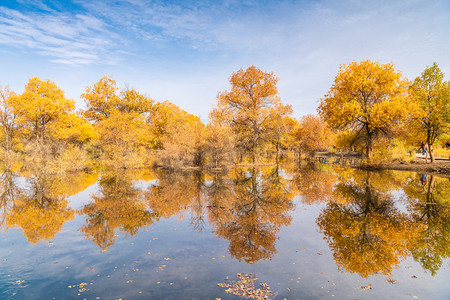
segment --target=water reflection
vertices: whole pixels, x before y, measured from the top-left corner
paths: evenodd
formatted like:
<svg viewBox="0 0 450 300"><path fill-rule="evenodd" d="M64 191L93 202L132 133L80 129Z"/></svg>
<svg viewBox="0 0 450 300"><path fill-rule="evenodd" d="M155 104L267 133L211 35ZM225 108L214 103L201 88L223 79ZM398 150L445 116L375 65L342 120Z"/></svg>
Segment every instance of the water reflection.
<svg viewBox="0 0 450 300"><path fill-rule="evenodd" d="M277 241L281 227L290 225L295 207L294 198L297 194L304 205L319 205L321 210L316 220L320 233L324 236L339 269L344 272L354 273L365 278L374 274L390 275L406 257L411 256L434 275L449 256L450 208L450 180L427 175L395 172L366 172L322 162L285 166L283 170L277 167L255 168L237 168L225 173L146 171L129 172L114 170L105 170L98 181L99 174L71 173L64 175L53 175L45 172L45 167L25 171L5 169L0 176L0 223L3 229L14 227L21 228L27 240L33 243L54 238L64 225L78 214L83 222L79 229L86 239L105 249L115 244L117 236L122 233L132 238L144 227L173 216L190 216L192 228L197 231L210 230L215 236L228 242L228 252L232 258L249 263L270 259L277 253ZM76 211L70 207L68 199L97 181L97 191L89 197L89 202ZM398 199L399 192L406 209L402 208Z"/></svg>
<svg viewBox="0 0 450 300"><path fill-rule="evenodd" d="M226 188L227 195L232 195L225 204L225 197L220 198L224 204L218 210L216 206L211 205L214 211L211 215L211 222L217 237L223 238L230 241L229 250L231 256L239 260L243 260L248 263L253 263L259 260L271 258L277 252L275 246L278 232L282 226L290 225L291 217L289 213L294 207L292 200L293 196L287 188L287 183L285 178L281 176L278 168L264 170L252 168L248 170L236 169L232 175L234 189L232 193ZM222 208L229 207L229 209L220 209Z"/></svg>
<svg viewBox="0 0 450 300"><path fill-rule="evenodd" d="M196 230L201 231L205 229L208 222L216 236L230 241L229 250L231 257L251 263L264 259L271 258L276 252L275 244L280 227L290 224L291 218L289 213L294 207L292 200L293 196L287 188L287 180L281 176L279 168L263 170L253 168L248 170L237 169L227 174L214 174L207 176L200 172L188 173L178 173L164 172L160 173L157 184L153 184L146 192L147 201L152 212L164 218L177 214L189 212L191 216L191 224Z"/></svg>
<svg viewBox="0 0 450 300"><path fill-rule="evenodd" d="M85 225L79 229L87 239L92 240L95 244L104 249L114 244L116 236L115 231L117 229L131 236L135 235L141 227L152 224L154 219L157 219L157 214L150 212L147 208L144 199L144 192L139 188L134 186L132 178L125 171L109 170L103 173L99 181L99 191L91 197L93 201L79 210L80 214L86 215Z"/></svg>
<svg viewBox="0 0 450 300"><path fill-rule="evenodd" d="M28 187L25 189L19 190L14 184L13 174L9 174L10 178L8 180L10 193L14 194L13 204L6 214L6 223L8 227L20 227L23 231L25 236L29 242L36 243L42 240L50 240L61 230L65 222L73 219L75 214L74 210L68 206L67 194L58 187L59 180L53 176L46 174L44 170L36 173L32 173L27 179Z"/></svg>
<svg viewBox="0 0 450 300"><path fill-rule="evenodd" d="M356 273L362 277L367 277L375 273L386 275L390 275L394 267L398 267L400 262L408 256L408 251L417 239L422 228L422 224L408 214L402 212L394 206L393 198L387 189L390 182L395 179L389 177L389 173L379 174L359 171L353 173L353 180L340 181L334 186L338 202L330 201L318 217L317 221L320 231L324 234L338 267L342 270L352 273ZM381 175L384 181L379 181ZM380 186L381 182L387 183Z"/></svg>
<svg viewBox="0 0 450 300"><path fill-rule="evenodd" d="M450 229L450 182L448 179L438 178L432 175L427 176L424 174L419 178L418 174L409 178L406 183L404 188L408 209L415 220L423 225L421 230L419 236L411 248L411 252L414 259L420 263L424 269L430 271L433 276L442 266L444 260L450 256L450 241L449 237Z"/></svg>

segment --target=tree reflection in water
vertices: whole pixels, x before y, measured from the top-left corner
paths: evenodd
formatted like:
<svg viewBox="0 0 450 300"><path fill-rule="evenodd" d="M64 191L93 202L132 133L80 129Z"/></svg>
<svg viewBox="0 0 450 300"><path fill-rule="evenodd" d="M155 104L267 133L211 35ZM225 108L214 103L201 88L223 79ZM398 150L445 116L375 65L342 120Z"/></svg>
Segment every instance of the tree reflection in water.
<svg viewBox="0 0 450 300"><path fill-rule="evenodd" d="M86 224L80 228L86 239L92 240L98 246L103 249L107 248L115 243L115 230L117 229L132 236L136 234L141 227L152 224L157 215L149 211L144 200L144 192L135 186L132 177L124 171L114 170L108 170L103 173L99 181L99 190L96 194L92 196L93 202L89 203L79 210L79 213L86 215Z"/></svg>
<svg viewBox="0 0 450 300"><path fill-rule="evenodd" d="M375 273L386 275L390 275L394 267L398 267L399 263L407 257L409 248L413 245L423 227L420 223L409 215L400 211L395 207L391 194L380 184L384 182L390 184L389 173L372 173L360 171L352 173L352 180L345 179L337 184L334 192L339 200L338 202L329 202L316 221L320 230L324 234L336 262L341 271L345 270L351 273L356 273L363 277L367 277Z"/></svg>
<svg viewBox="0 0 450 300"><path fill-rule="evenodd" d="M191 224L198 232L210 227L215 236L229 241L228 250L232 258L249 263L271 258L277 253L276 246L277 235L282 227L290 224L294 207L293 196L299 194L302 202L308 205L326 203L316 221L320 232L324 234L339 269L365 277L375 273L389 275L409 254L434 275L449 256L450 208L450 180L426 175L425 180L418 175L407 173L379 172L373 173L315 163L288 167L283 171L277 167L263 168L236 168L225 174L196 172L176 172L158 171L156 178L153 174L112 170L105 171L98 182L100 190L92 196L92 202L81 208L77 214L86 215L85 223L80 229L85 237L104 249L114 244L117 230L133 236L144 226L150 225L162 218L186 214L191 215ZM6 168L0 176L0 220L2 228L20 227L30 243L52 239L62 228L65 222L74 218L75 212L69 206L68 197L77 193L97 181L98 174L70 173L63 175L52 175L45 172L45 167L19 173ZM392 191L402 188L407 211L396 208ZM157 179L146 189L137 186L137 179ZM16 174L24 177L27 185L17 183Z"/></svg>
<svg viewBox="0 0 450 300"><path fill-rule="evenodd" d="M6 223L6 218L8 214L9 210L11 210L15 202L15 199L19 198L22 191L18 186L16 182L17 180L17 176L14 171L9 168L5 168L2 172L0 176L0 229L7 230L8 227Z"/></svg>
<svg viewBox="0 0 450 300"><path fill-rule="evenodd" d="M36 243L42 240L49 240L55 236L63 227L64 223L74 218L75 212L72 208L68 207L69 203L67 199L68 195L64 190L60 188L60 176L52 176L46 173L43 167L40 172L33 172L27 179L28 187L23 189L19 192L13 185L13 180L9 178L10 184L9 188L14 195L14 203L12 207L8 212L6 218L6 223L8 227L20 227L24 232L25 237L31 242Z"/></svg>
<svg viewBox="0 0 450 300"><path fill-rule="evenodd" d="M229 251L232 257L252 263L262 259L271 258L276 252L275 246L276 236L281 226L290 224L291 218L287 213L295 208L292 200L293 196L287 188L287 181L281 176L278 168L261 171L254 168L249 170L237 169L225 175L214 174L207 176L201 173L185 173L163 172L159 174L158 183L150 187L146 193L147 202L152 212L162 217L167 218L181 212L190 212L194 228L201 231L206 228L206 220L210 224L217 237L226 239L230 241Z"/></svg>
<svg viewBox="0 0 450 300"><path fill-rule="evenodd" d="M230 203L226 203L225 197L220 197L221 206L217 206L217 194L210 205L212 212L210 213L212 226L216 236L230 241L229 250L231 256L239 260L243 260L248 263L253 263L259 260L271 258L277 252L275 246L277 234L282 226L290 225L291 217L288 213L295 207L292 201L293 196L286 187L287 181L281 176L278 168L264 170L252 168L248 170L238 169L234 170L232 176L234 186L233 192L226 193L233 198L228 198Z"/></svg>
<svg viewBox="0 0 450 300"><path fill-rule="evenodd" d="M404 188L408 209L416 221L423 224L422 231L412 247L410 248L413 258L421 264L424 269L430 271L432 275L435 275L442 265L444 260L450 256L450 241L449 237L450 231L450 182L448 179L440 178L430 175L429 176L416 174L408 179Z"/></svg>

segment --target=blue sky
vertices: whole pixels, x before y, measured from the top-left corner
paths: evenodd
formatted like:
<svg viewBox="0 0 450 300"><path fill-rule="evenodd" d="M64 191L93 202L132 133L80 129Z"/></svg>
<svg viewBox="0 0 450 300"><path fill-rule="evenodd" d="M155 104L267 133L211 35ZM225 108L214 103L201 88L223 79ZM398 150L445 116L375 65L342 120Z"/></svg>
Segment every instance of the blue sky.
<svg viewBox="0 0 450 300"><path fill-rule="evenodd" d="M105 75L109 75L118 82L119 87L130 86L158 101L168 100L205 120L216 100L217 92L229 89L228 80L232 72L254 65L265 71L273 72L279 79L278 87L282 102L293 105L295 118L316 111L318 101L328 90L341 64L368 59L383 63L392 62L410 80L421 74L425 67L436 61L449 79L450 75L450 1L416 0L359 1L355 0L281 1L216 1L76 0L58 1L36 0L0 0L0 86L9 85L12 90L21 93L28 79L35 76L53 81L66 92L66 96L76 101L79 109L85 106L79 97L87 85L91 85Z"/></svg>

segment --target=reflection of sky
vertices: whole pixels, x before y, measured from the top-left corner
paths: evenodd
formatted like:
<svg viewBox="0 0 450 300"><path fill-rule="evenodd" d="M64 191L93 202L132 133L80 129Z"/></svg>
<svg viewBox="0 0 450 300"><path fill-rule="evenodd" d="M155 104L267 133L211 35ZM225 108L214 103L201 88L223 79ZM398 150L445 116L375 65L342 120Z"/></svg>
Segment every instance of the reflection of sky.
<svg viewBox="0 0 450 300"><path fill-rule="evenodd" d="M145 299L164 297L164 299L212 299L216 298L229 299L223 288L216 285L227 277L231 280L237 280L236 273L254 274L263 282L267 282L280 299L324 298L334 294L336 299L377 298L384 299L416 296L420 299L443 299L448 293L448 281L450 270L445 263L434 278L424 272L419 264L410 258L400 264L399 269L393 271L392 278L398 281L399 285L391 285L385 282L387 276L374 276L364 279L357 275L338 272L331 251L316 226L316 220L327 204L307 205L302 203L299 196L293 200L296 205L295 211L289 213L293 216L291 225L281 227L276 243L277 253L271 260L262 260L249 264L232 259L228 251L229 241L216 238L209 223L203 232L194 231L189 216L176 215L139 229L138 235L131 237L118 230L115 243L104 252L91 241L85 239L79 229L85 223L85 216L79 215L72 221L65 223L64 229L57 234L49 245L45 240L35 244L28 244L21 230L14 228L0 235L0 299L17 293L13 299L50 298L79 299L77 285L84 282L89 290L81 293L81 297L106 299L115 298L132 299L141 297ZM98 191L98 183L69 198L74 209L92 201L90 197ZM356 287L373 285L373 290L363 291ZM400 192L394 192L395 204L399 206ZM21 286L12 284L18 280L26 280ZM143 181L139 181L139 186L146 186ZM411 279L414 274L419 279Z"/></svg>
<svg viewBox="0 0 450 300"><path fill-rule="evenodd" d="M279 89L283 101L293 105L296 116L315 112L317 101L328 90L340 64L355 60L370 59L393 63L411 80L427 66L437 60L445 74L449 74L450 26L449 1L409 1L405 0L385 1L333 1L329 0L313 1L149 1L142 0L94 1L3 0L0 5L0 61L3 70L9 70L0 74L0 85L10 84L13 90L21 92L28 78L36 76L53 80L82 106L78 99L85 87L97 81L104 75L112 75L121 86L129 84L159 101L168 99L189 112L200 115L205 120L218 92L227 88L229 75L240 68L255 65L266 71L272 71L280 78Z"/></svg>

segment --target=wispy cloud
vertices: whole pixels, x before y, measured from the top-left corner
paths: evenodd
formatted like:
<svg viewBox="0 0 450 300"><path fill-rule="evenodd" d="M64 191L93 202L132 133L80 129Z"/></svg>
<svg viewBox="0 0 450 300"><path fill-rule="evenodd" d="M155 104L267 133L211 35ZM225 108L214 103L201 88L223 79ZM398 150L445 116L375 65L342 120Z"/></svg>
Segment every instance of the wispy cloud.
<svg viewBox="0 0 450 300"><path fill-rule="evenodd" d="M27 50L31 49L37 51L39 54L51 57L51 60L58 63L77 65L82 65L95 63L102 59L102 56L115 46L117 35L109 31L103 22L95 17L78 14L74 16L66 13L59 13L53 12L49 14L45 12L36 12L25 14L16 10L0 7L0 44L10 47L15 47Z"/></svg>

